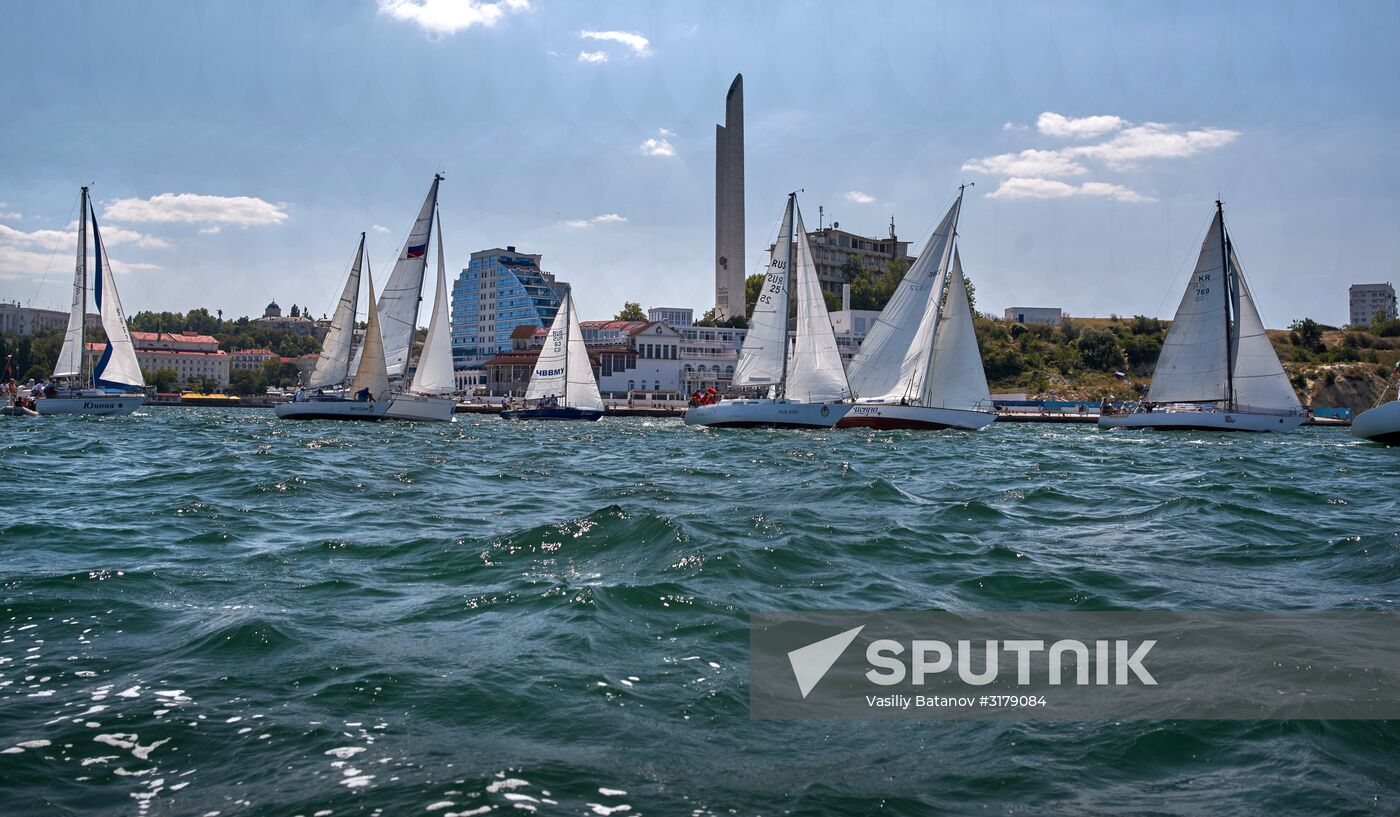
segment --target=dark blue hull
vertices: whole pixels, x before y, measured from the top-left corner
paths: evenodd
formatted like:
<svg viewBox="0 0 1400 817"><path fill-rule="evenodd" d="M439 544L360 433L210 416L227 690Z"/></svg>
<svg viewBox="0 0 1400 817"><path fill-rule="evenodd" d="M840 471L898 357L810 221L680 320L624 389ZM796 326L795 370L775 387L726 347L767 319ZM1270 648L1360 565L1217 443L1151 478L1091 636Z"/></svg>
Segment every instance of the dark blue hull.
<svg viewBox="0 0 1400 817"><path fill-rule="evenodd" d="M511 420L570 420L597 421L604 413L600 410L590 410L568 407L517 409L502 411L500 416L504 419Z"/></svg>

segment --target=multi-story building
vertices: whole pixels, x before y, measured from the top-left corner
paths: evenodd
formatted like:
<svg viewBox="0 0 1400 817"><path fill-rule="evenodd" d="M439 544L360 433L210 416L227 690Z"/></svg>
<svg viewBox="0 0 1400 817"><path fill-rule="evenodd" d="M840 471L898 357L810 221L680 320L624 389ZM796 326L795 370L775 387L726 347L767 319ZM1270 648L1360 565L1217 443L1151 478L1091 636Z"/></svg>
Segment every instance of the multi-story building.
<svg viewBox="0 0 1400 817"><path fill-rule="evenodd" d="M665 323L650 321L583 321L580 325L600 392L606 398L624 398L638 392L679 394L681 333ZM485 362L487 394L495 396L523 396L548 330L521 325L514 330L511 339L511 349Z"/></svg>
<svg viewBox="0 0 1400 817"><path fill-rule="evenodd" d="M680 371L680 389L687 395L697 390L713 387L722 392L726 391L732 381L734 371L747 330L739 328L688 325L679 329L681 340L679 353Z"/></svg>
<svg viewBox="0 0 1400 817"><path fill-rule="evenodd" d="M56 329L66 329L69 317L69 312L20 306L18 302L0 302L0 333L12 334L21 337L26 337ZM101 320L99 315L88 312L85 316L85 327L89 330L101 329Z"/></svg>
<svg viewBox="0 0 1400 817"><path fill-rule="evenodd" d="M841 294L843 285L850 283L848 268L870 268L883 271L896 259L907 259L911 264L913 260L908 251L909 242L898 240L892 220L890 236L886 238L873 238L839 229L839 222L807 233L822 290L835 295Z"/></svg>
<svg viewBox="0 0 1400 817"><path fill-rule="evenodd" d="M1059 325L1063 317L1061 308L1016 307L1004 309L1004 320L1009 323Z"/></svg>
<svg viewBox="0 0 1400 817"><path fill-rule="evenodd" d="M265 349L252 349L236 350L230 354L230 365L231 371L259 371L267 361L279 357L275 352Z"/></svg>
<svg viewBox="0 0 1400 817"><path fill-rule="evenodd" d="M199 378L211 379L222 389L229 385L230 356L218 348L218 341L213 337L192 332L172 333L130 332L139 366L148 375L162 369L169 369L176 372L180 385ZM92 371L105 348L105 344L87 343L85 351L87 371Z"/></svg>
<svg viewBox="0 0 1400 817"><path fill-rule="evenodd" d="M452 308L452 338L454 365L459 370L480 368L487 360L512 350L511 337L519 326L546 328L552 322L568 286L541 268L541 255L518 252L514 246L472 252L467 268L462 270L453 285Z"/></svg>
<svg viewBox="0 0 1400 817"><path fill-rule="evenodd" d="M848 365L859 350L861 344L881 313L877 310L853 310L849 308L849 298L847 298L843 309L831 312L830 316L837 344L843 363Z"/></svg>
<svg viewBox="0 0 1400 817"><path fill-rule="evenodd" d="M1354 284L1349 288L1350 318L1349 322L1353 327L1370 325L1377 313L1381 313L1386 320L1396 319L1397 315L1397 303L1395 290L1390 283L1380 283L1376 284Z"/></svg>
<svg viewBox="0 0 1400 817"><path fill-rule="evenodd" d="M654 322L663 322L675 328L680 328L693 325L694 321L694 310L689 308L667 307L653 307L647 310L648 319Z"/></svg>
<svg viewBox="0 0 1400 817"><path fill-rule="evenodd" d="M263 316L252 321L253 325L258 328L272 329L296 332L300 334L313 335L319 340L323 340L330 328L329 319L314 320L307 314L298 310L296 315L283 316L280 306L274 300L266 308Z"/></svg>

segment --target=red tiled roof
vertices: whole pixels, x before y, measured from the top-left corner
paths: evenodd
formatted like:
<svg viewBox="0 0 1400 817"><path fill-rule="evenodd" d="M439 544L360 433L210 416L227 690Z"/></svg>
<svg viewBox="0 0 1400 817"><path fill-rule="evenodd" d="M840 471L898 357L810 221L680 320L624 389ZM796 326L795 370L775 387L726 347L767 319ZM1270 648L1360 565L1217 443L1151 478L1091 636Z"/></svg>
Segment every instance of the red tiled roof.
<svg viewBox="0 0 1400 817"><path fill-rule="evenodd" d="M532 337L538 334L542 334L547 330L528 324L523 324L516 327L512 332L510 336L511 339L523 339Z"/></svg>
<svg viewBox="0 0 1400 817"><path fill-rule="evenodd" d="M155 333L134 331L130 333L134 340L156 342L176 342L217 344L217 340L211 336L198 334L193 332L170 333L160 332Z"/></svg>
<svg viewBox="0 0 1400 817"><path fill-rule="evenodd" d="M215 351L181 350L159 349L142 348L138 347L134 350L139 354L171 355L178 356L196 356L219 357L227 356L227 353L221 350ZM107 344L89 342L84 345L88 351L103 351Z"/></svg>

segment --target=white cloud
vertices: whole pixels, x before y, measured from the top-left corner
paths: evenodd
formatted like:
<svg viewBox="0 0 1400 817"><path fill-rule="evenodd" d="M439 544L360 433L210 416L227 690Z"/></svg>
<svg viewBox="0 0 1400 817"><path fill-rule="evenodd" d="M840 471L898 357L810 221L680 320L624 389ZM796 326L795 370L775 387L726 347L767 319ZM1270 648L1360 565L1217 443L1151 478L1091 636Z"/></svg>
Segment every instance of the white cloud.
<svg viewBox="0 0 1400 817"><path fill-rule="evenodd" d="M585 219L583 218L571 219L563 221L564 226L574 229L578 229L589 228L597 224L618 223L626 222L627 218L615 213L608 213Z"/></svg>
<svg viewBox="0 0 1400 817"><path fill-rule="evenodd" d="M212 226L199 229L198 233L202 235L216 235L220 233L222 228L217 225Z"/></svg>
<svg viewBox="0 0 1400 817"><path fill-rule="evenodd" d="M65 230L39 229L26 232L0 224L0 279L17 279L29 276L42 276L48 273L51 281L55 272L66 270L71 277L73 258L77 248L76 226L76 221ZM167 241L113 225L100 227L104 243L110 247L123 245L152 249L162 249L171 246ZM108 257L111 267L119 273L144 269L160 269L156 264L126 262Z"/></svg>
<svg viewBox="0 0 1400 817"><path fill-rule="evenodd" d="M185 193L181 194L163 193L147 199L130 198L116 200L104 205L104 217L128 222L187 223L220 223L246 227L283 223L288 217L285 203L271 203L255 197L240 196L228 197Z"/></svg>
<svg viewBox="0 0 1400 817"><path fill-rule="evenodd" d="M877 200L872 196L863 192L857 191L849 191L844 194L844 197L847 201L858 204L869 204L873 203Z"/></svg>
<svg viewBox="0 0 1400 817"><path fill-rule="evenodd" d="M659 128L659 134L663 137L667 137L676 136L675 132L665 128Z"/></svg>
<svg viewBox="0 0 1400 817"><path fill-rule="evenodd" d="M440 39L477 25L488 28L493 26L509 13L527 11L531 9L528 0L502 0L498 2L483 2L479 0L378 0L379 12L397 20L415 23L431 38Z"/></svg>
<svg viewBox="0 0 1400 817"><path fill-rule="evenodd" d="M1003 132L1018 131L1024 131L1028 129L1027 126L1008 121L1003 123L1002 128Z"/></svg>
<svg viewBox="0 0 1400 817"><path fill-rule="evenodd" d="M597 41L618 43L630 48L635 56L644 57L650 55L649 39L641 34L621 31L601 31L585 30L578 33L581 38Z"/></svg>
<svg viewBox="0 0 1400 817"><path fill-rule="evenodd" d="M13 220L22 220L23 216L22 213L15 211L6 211L5 208L9 206L7 202L0 201L0 219Z"/></svg>
<svg viewBox="0 0 1400 817"><path fill-rule="evenodd" d="M578 57L578 62L595 63L604 63L608 61L608 55L602 51L580 51Z"/></svg>
<svg viewBox="0 0 1400 817"><path fill-rule="evenodd" d="M962 166L962 170L997 175L1022 176L1041 176L1058 177L1084 174L1088 169L1061 151L1028 149L1017 153L1002 154L969 161Z"/></svg>
<svg viewBox="0 0 1400 817"><path fill-rule="evenodd" d="M647 138L641 145L640 150L644 155L658 157L675 157L675 150L673 145L666 137L675 135L670 131L662 127L659 131L660 138Z"/></svg>
<svg viewBox="0 0 1400 817"><path fill-rule="evenodd" d="M1076 197L1105 198L1123 202L1137 203L1150 202L1156 200L1122 185L1102 182L1087 182L1075 185L1053 179L1014 177L1005 180L987 197L997 199L1056 199Z"/></svg>
<svg viewBox="0 0 1400 817"><path fill-rule="evenodd" d="M1100 115L1077 118L1072 118L1053 112L1043 112L1037 119L1036 126L1040 133L1055 137L1080 139L1096 137L1120 129L1127 122L1120 117L1112 115Z"/></svg>
<svg viewBox="0 0 1400 817"><path fill-rule="evenodd" d="M378 224L372 225L372 229L375 233L384 234L388 234L391 232L389 228Z"/></svg>
<svg viewBox="0 0 1400 817"><path fill-rule="evenodd" d="M1119 169L1130 167L1137 161L1148 159L1188 158L1229 144L1241 136L1240 132L1219 128L1208 128L1182 132L1173 130L1171 125L1156 123L1147 123L1126 128L1107 141L1100 144L1067 149L1073 154L1099 159L1112 168Z"/></svg>

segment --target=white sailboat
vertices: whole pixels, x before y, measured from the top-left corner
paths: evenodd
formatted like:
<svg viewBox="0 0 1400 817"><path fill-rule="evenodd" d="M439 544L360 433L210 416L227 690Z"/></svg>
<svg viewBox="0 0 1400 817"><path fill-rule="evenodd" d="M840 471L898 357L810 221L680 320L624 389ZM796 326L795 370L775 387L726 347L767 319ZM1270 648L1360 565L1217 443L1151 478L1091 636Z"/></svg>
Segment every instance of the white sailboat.
<svg viewBox="0 0 1400 817"><path fill-rule="evenodd" d="M456 387L451 344L450 294L446 277L440 213L437 217L437 280L434 302L428 329L411 384L406 390L395 392L386 417L392 419L437 421L452 421L456 406Z"/></svg>
<svg viewBox="0 0 1400 817"><path fill-rule="evenodd" d="M1361 413L1353 420L1350 430L1351 434L1358 438L1393 446L1400 445L1400 394L1396 394L1398 399L1383 403L1379 402L1370 409ZM1391 391L1391 384L1387 384L1380 396L1382 398ZM1397 363L1396 371L1400 373L1400 363Z"/></svg>
<svg viewBox="0 0 1400 817"><path fill-rule="evenodd" d="M766 396L754 398L727 398L719 402L689 407L683 421L688 425L724 427L832 428L850 409L850 391L817 275L814 259L794 193L789 195L774 248L769 252L763 288L750 317L749 327L732 381L734 388L762 389ZM790 294L795 285L797 292L796 344L789 356L787 330Z"/></svg>
<svg viewBox="0 0 1400 817"><path fill-rule="evenodd" d="M996 420L981 359L956 241L963 191L960 187L958 197L927 242L918 259L909 269L850 365L849 379L860 398L837 426L885 429L980 429Z"/></svg>
<svg viewBox="0 0 1400 817"><path fill-rule="evenodd" d="M524 397L526 407L503 411L501 417L512 420L579 420L596 421L602 416L604 408L571 294L567 292L547 334Z"/></svg>
<svg viewBox="0 0 1400 817"><path fill-rule="evenodd" d="M1102 414L1098 423L1100 428L1144 428L1166 430L1282 431L1294 429L1307 420L1307 411L1302 407L1268 337L1224 222L1222 204L1216 201L1217 210L1201 248L1196 267L1174 317L1153 375L1148 400L1128 412Z"/></svg>
<svg viewBox="0 0 1400 817"><path fill-rule="evenodd" d="M336 307L315 368L293 402L280 404L274 409L278 417L292 419L380 420L390 407L390 389L379 319L373 292L372 276L365 258L365 234L362 233L353 264ZM362 264L365 268L368 291L368 315L364 339L359 349L360 364L348 386Z"/></svg>
<svg viewBox="0 0 1400 817"><path fill-rule="evenodd" d="M52 379L66 382L67 386L36 397L36 411L41 415L71 414L128 415L145 401L143 377L109 263L87 187L82 186L76 263L71 308L63 345L52 375ZM108 341L90 373L85 373L85 322L86 300L89 284ZM91 220L95 263L90 283L87 274L87 222Z"/></svg>

